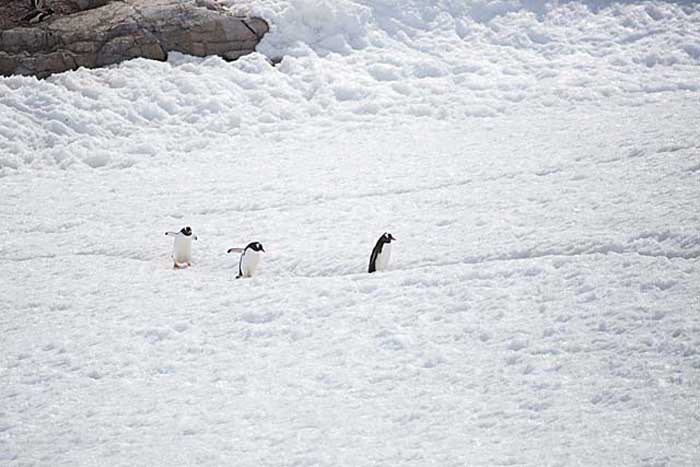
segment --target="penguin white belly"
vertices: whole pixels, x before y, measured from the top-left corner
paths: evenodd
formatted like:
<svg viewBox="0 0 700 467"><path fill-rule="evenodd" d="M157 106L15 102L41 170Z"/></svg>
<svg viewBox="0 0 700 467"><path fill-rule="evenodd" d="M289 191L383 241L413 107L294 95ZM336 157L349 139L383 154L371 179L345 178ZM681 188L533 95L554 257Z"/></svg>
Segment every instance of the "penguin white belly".
<svg viewBox="0 0 700 467"><path fill-rule="evenodd" d="M378 254L375 262L375 266L377 271L381 271L386 269L388 265L391 254L391 243L385 243L382 248L382 251Z"/></svg>
<svg viewBox="0 0 700 467"><path fill-rule="evenodd" d="M242 277L252 277L254 274L260 261L260 253L251 249L247 249L243 254L240 261L240 273Z"/></svg>
<svg viewBox="0 0 700 467"><path fill-rule="evenodd" d="M175 238L174 245L173 254L172 256L174 261L177 265L190 264L191 262L191 245L192 241L191 238L183 236L179 236Z"/></svg>

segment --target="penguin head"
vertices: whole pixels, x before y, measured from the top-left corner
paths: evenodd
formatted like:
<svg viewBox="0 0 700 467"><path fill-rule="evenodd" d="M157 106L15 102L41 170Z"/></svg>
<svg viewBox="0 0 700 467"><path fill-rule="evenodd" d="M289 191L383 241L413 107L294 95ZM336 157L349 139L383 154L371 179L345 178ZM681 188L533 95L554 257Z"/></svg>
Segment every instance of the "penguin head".
<svg viewBox="0 0 700 467"><path fill-rule="evenodd" d="M187 227L182 228L180 232L184 235L187 236L191 236L192 234L192 230L190 226L185 226Z"/></svg>
<svg viewBox="0 0 700 467"><path fill-rule="evenodd" d="M386 232L382 235L382 237L381 238L384 243L391 243L391 242L396 240L390 233Z"/></svg>
<svg viewBox="0 0 700 467"><path fill-rule="evenodd" d="M259 242L251 242L246 248L252 249L253 251L260 252L265 252L265 251L262 244Z"/></svg>

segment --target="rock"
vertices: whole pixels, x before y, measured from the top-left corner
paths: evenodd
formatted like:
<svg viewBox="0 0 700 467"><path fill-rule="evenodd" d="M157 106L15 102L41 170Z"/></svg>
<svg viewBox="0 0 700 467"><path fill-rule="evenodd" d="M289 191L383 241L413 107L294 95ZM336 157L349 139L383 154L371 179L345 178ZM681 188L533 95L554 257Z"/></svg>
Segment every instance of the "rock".
<svg viewBox="0 0 700 467"><path fill-rule="evenodd" d="M198 56L217 55L232 60L255 50L256 45L268 30L268 25L261 19L233 15L214 0L49 0L45 2L54 13L35 25L21 20L33 11L32 1L5 0L0 12L0 75L22 74L43 77L82 66L90 68L105 66L138 57L165 61L170 50Z"/></svg>

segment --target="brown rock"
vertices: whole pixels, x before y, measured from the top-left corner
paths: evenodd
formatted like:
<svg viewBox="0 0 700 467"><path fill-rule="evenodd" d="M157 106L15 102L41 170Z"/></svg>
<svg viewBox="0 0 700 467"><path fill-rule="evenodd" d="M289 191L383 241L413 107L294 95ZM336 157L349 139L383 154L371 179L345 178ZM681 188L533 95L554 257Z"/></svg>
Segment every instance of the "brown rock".
<svg viewBox="0 0 700 467"><path fill-rule="evenodd" d="M41 77L79 67L101 67L137 57L165 60L170 50L198 56L217 55L232 60L251 52L269 28L262 19L232 15L213 0L55 0L46 2L54 13L42 22L30 25L20 19L32 10L30 1L6 0L0 7L0 50L0 75L25 74Z"/></svg>

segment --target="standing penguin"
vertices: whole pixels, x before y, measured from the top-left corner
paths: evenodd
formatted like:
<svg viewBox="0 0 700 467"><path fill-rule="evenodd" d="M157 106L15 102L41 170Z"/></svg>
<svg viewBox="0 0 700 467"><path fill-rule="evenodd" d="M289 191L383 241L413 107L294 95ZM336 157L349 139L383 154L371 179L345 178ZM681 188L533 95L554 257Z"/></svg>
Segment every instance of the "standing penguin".
<svg viewBox="0 0 700 467"><path fill-rule="evenodd" d="M183 268L191 265L191 249L192 239L197 240L197 236L193 234L190 225L182 228L179 232L175 232L169 231L164 233L167 236L171 236L175 237L172 258L174 262L174 268Z"/></svg>
<svg viewBox="0 0 700 467"><path fill-rule="evenodd" d="M230 248L226 253L238 252L242 253L239 260L239 273L236 279L253 276L256 270L260 260L260 253L265 251L262 244L258 242L251 242L244 248Z"/></svg>
<svg viewBox="0 0 700 467"><path fill-rule="evenodd" d="M376 271L382 271L386 269L391 255L391 242L397 240L389 233L385 232L378 240L372 251L369 263L369 268L368 272L372 273Z"/></svg>

